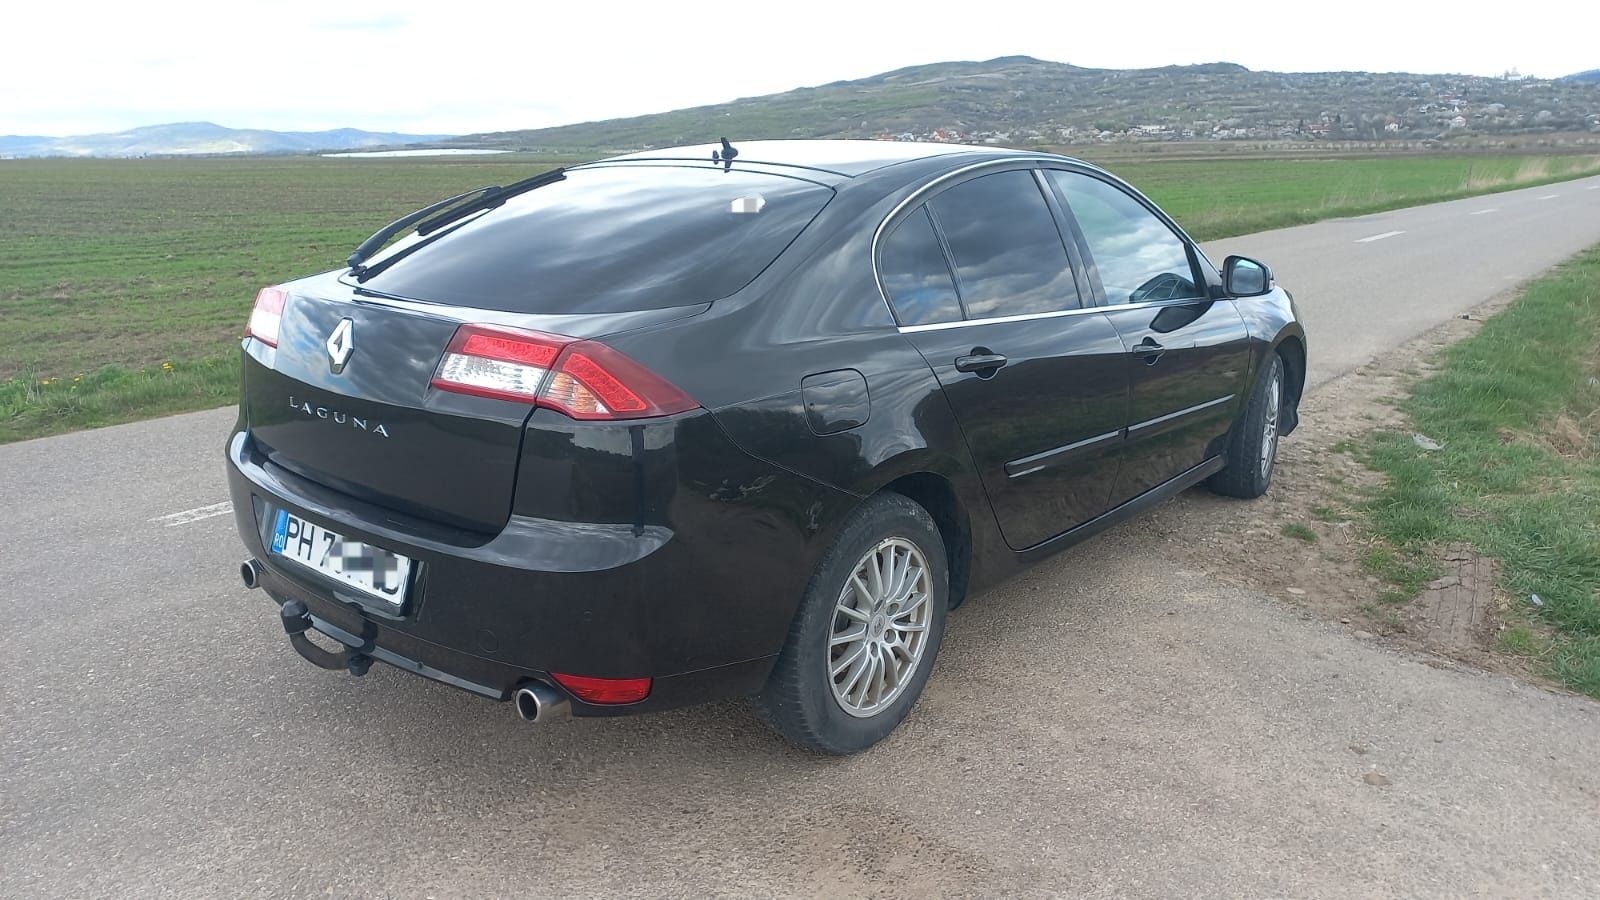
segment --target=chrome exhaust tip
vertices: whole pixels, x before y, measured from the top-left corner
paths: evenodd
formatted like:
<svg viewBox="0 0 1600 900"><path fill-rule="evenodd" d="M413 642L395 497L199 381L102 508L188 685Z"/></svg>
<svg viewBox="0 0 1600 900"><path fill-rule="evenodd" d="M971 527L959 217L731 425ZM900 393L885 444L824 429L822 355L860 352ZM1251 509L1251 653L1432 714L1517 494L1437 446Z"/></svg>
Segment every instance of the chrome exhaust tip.
<svg viewBox="0 0 1600 900"><path fill-rule="evenodd" d="M519 717L530 723L543 723L568 716L570 712L570 707L566 696L552 686L540 681L530 681L517 690L513 699Z"/></svg>
<svg viewBox="0 0 1600 900"><path fill-rule="evenodd" d="M262 578L262 567L260 562L254 557L243 562L240 567L240 575L243 586L247 589L255 589L261 586Z"/></svg>

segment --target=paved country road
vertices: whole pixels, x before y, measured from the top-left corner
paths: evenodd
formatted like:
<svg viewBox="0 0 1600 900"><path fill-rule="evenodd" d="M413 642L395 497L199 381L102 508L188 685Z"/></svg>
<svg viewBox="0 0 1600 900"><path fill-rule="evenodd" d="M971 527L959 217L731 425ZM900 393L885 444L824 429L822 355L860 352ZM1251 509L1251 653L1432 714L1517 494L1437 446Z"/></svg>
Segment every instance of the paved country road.
<svg viewBox="0 0 1600 900"><path fill-rule="evenodd" d="M317 670L291 652L267 600L237 586L240 546L225 512L220 450L232 411L219 410L0 447L0 895L12 897L134 895L532 895L759 896L789 894L1170 895L1199 896L1402 894L1600 895L1600 704L1393 650L1178 566L1140 528L1118 528L971 602L956 614L924 701L903 728L872 752L846 760L815 758L786 748L736 702L641 718L525 726L509 709L379 666L364 680ZM1314 382L1321 383L1600 239L1600 178L1232 239L1218 247L1260 256L1295 291L1311 331Z"/></svg>

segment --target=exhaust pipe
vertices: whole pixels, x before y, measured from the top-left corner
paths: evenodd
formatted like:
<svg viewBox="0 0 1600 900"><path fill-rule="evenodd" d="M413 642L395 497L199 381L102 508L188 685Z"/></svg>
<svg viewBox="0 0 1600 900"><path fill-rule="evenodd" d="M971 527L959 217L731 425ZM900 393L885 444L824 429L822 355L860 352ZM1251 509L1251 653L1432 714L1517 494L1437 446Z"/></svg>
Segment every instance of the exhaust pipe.
<svg viewBox="0 0 1600 900"><path fill-rule="evenodd" d="M257 559L252 558L243 562L240 567L240 575L243 586L247 589L255 589L261 586L262 578L262 565Z"/></svg>
<svg viewBox="0 0 1600 900"><path fill-rule="evenodd" d="M552 721L570 715L570 707L566 696L552 686L540 681L530 681L516 691L513 699L519 717L528 722L537 724Z"/></svg>

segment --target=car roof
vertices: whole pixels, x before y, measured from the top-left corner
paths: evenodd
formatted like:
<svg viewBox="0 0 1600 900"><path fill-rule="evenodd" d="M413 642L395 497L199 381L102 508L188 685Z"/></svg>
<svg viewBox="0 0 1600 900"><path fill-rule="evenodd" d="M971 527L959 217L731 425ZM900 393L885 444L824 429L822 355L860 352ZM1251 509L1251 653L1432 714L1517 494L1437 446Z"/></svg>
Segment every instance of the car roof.
<svg viewBox="0 0 1600 900"><path fill-rule="evenodd" d="M942 143L863 140L764 140L744 141L732 140L737 153L737 164L757 164L812 169L846 177L854 177L894 164L940 156L963 154L1002 156L1036 155L1032 153L1000 147ZM712 151L721 152L720 142L645 151L611 158L604 161L689 160L710 162Z"/></svg>

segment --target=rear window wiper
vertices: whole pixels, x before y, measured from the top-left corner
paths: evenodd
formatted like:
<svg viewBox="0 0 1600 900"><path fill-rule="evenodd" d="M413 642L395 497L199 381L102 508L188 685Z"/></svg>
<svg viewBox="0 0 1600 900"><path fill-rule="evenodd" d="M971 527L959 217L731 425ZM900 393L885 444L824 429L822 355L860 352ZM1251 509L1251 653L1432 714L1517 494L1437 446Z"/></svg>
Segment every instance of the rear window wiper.
<svg viewBox="0 0 1600 900"><path fill-rule="evenodd" d="M352 275L361 276L366 272L365 261L392 238L415 225L418 235L425 235L460 219L473 212L498 206L511 197L565 179L565 168L558 168L503 186L491 186L477 189L437 202L398 219L373 234L359 245L346 261Z"/></svg>
<svg viewBox="0 0 1600 900"><path fill-rule="evenodd" d="M486 188L481 195L448 210L418 225L416 230L419 235L426 235L473 212L498 206L511 197L565 179L566 175L563 166L501 187Z"/></svg>

